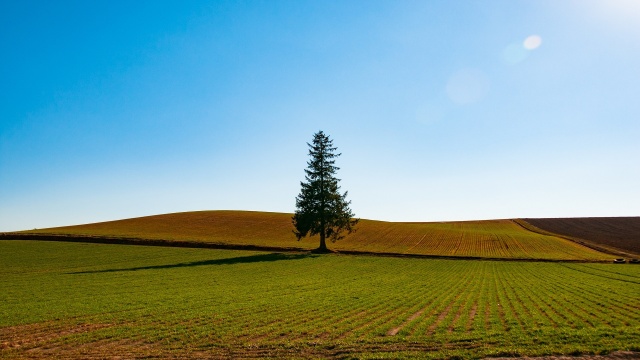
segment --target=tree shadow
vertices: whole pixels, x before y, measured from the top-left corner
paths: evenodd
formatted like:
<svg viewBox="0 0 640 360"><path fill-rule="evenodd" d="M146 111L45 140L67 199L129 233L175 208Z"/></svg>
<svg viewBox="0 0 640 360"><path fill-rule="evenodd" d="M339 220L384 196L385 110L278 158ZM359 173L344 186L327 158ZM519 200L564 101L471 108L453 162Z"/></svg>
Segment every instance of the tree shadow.
<svg viewBox="0 0 640 360"><path fill-rule="evenodd" d="M180 263L174 264L160 265L115 269L111 269L88 271L83 271L67 273L68 274L90 274L101 273L126 272L144 270L155 270L202 266L223 265L263 262L269 262L285 260L296 260L308 258L313 258L319 256L308 253L297 253L293 254L281 253L270 253L268 254L262 254L229 258Z"/></svg>

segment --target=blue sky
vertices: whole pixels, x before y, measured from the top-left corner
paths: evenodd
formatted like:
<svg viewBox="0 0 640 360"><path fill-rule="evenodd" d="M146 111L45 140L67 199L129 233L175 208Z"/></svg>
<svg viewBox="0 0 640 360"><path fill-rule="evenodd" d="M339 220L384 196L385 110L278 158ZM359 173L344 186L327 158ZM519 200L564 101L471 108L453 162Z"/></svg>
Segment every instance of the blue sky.
<svg viewBox="0 0 640 360"><path fill-rule="evenodd" d="M572 1L178 1L8 1L0 4L0 231L58 226L181 211L223 209L293 212L307 160L307 144L318 129L327 132L343 154L338 160L340 178L357 217L393 221L434 221L529 217L640 216L640 2L634 0Z"/></svg>

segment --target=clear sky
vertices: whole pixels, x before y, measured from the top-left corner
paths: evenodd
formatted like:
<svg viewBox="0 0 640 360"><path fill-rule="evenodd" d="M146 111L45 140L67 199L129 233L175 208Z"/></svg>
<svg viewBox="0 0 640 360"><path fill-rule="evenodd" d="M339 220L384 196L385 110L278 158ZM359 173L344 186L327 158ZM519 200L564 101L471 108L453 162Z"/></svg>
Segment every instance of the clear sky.
<svg viewBox="0 0 640 360"><path fill-rule="evenodd" d="M0 9L0 232L84 223L180 211L228 209L293 212L307 160L307 143L319 129L330 135L341 153L338 176L357 217L393 221L429 221L533 217L640 216L640 1L632 0L342 1L47 1L3 0Z"/></svg>

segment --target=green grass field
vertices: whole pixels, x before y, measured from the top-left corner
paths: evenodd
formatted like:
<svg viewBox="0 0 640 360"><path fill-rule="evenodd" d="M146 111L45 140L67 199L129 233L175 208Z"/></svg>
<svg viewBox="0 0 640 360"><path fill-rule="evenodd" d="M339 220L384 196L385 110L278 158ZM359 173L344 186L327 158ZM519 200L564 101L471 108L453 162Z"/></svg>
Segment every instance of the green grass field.
<svg viewBox="0 0 640 360"><path fill-rule="evenodd" d="M209 358L232 357L304 357L385 358L412 357L435 358L600 353L622 350L640 351L640 266L630 265L393 258L382 257L261 252L10 240L0 242L0 358L19 358L184 357Z"/></svg>
<svg viewBox="0 0 640 360"><path fill-rule="evenodd" d="M565 260L597 260L610 261L613 255L608 255L559 237L532 232L511 220L422 223L409 223L362 220L356 232L342 240L328 246L332 249L342 251L352 250L368 252L466 257ZM291 214L235 211L202 211L161 215L84 225L29 231L25 233L129 237L147 239L176 240L222 244L251 245L312 249L318 247L318 239L312 238L297 242L292 232Z"/></svg>

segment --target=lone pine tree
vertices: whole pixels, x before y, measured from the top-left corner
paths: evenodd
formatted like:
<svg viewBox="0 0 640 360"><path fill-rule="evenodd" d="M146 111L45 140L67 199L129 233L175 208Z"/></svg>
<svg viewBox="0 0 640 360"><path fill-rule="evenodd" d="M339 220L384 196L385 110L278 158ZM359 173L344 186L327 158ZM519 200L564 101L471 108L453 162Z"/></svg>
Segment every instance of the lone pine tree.
<svg viewBox="0 0 640 360"><path fill-rule="evenodd" d="M340 193L339 179L334 176L339 168L335 166L335 158L341 155L334 152L338 149L333 146L333 141L321 131L314 134L312 144L307 143L311 159L307 162L305 181L301 182L301 192L296 198L296 211L292 219L295 228L294 233L299 241L308 235L312 236L320 235L320 243L318 251L327 252L326 238L336 241L344 237L344 232L350 233L355 231L355 226L358 222L348 205L352 202L346 200L347 192Z"/></svg>

